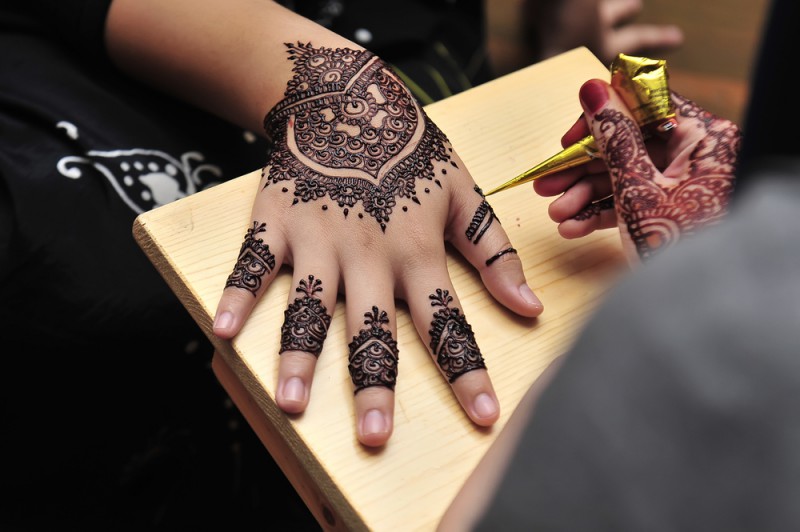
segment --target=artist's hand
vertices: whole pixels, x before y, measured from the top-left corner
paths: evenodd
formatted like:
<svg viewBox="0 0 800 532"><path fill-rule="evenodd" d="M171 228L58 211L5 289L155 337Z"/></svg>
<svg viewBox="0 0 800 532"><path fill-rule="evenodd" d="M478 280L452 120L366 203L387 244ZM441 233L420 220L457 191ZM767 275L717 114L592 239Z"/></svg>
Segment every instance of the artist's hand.
<svg viewBox="0 0 800 532"><path fill-rule="evenodd" d="M534 190L541 196L559 196L549 207L550 218L559 223L558 230L564 238L579 238L599 229L619 227L626 255L632 264L643 262L705 226L716 223L724 217L734 185L734 174L741 143L740 129L730 121L716 117L690 101L672 92L678 127L644 141L641 132L617 92L605 81L589 80L580 89L580 99L585 113L562 138L562 145L567 146L590 133L594 136L603 158L534 181Z"/></svg>
<svg viewBox="0 0 800 532"><path fill-rule="evenodd" d="M417 332L471 420L484 427L497 421L500 409L479 346L463 312L447 270L445 241L449 241L478 271L492 296L519 315L534 317L542 311L542 305L528 287L520 261L500 223L445 135L432 123L404 85L380 59L363 50L321 48L300 44L289 46L294 68L284 99L265 118L266 133L275 145L265 168L241 250L217 309L213 332L224 339L235 336L283 263L293 266L293 287L281 332L281 355L276 401L286 413L303 413L309 402L314 370L332 320L346 318L349 346L334 346L330 353L349 351L349 368L353 383L358 439L368 446L384 445L392 433L395 383L403 374L398 358L395 298L406 301ZM346 316L332 316L339 290L346 295Z"/></svg>

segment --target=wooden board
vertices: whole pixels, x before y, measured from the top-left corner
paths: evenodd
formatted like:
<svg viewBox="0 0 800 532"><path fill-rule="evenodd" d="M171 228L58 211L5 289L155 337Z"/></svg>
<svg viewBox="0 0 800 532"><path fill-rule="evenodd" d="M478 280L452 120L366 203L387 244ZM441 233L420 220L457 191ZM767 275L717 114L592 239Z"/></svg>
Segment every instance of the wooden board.
<svg viewBox="0 0 800 532"><path fill-rule="evenodd" d="M317 366L310 404L304 415L290 418L279 410L274 401L279 357L280 327L291 287L291 272L285 267L256 308L242 332L231 342L220 341L210 333L213 316L227 277L236 260L258 186L261 169L138 216L132 229L137 242L217 348L213 367L217 375L325 530L413 531L434 529L459 488L495 439L524 394L551 361L569 349L579 328L625 265L617 232L611 230L573 241L560 238L547 214L548 199L537 197L529 183L488 198L524 264L527 278L546 308L538 319L522 319L493 300L470 265L453 250L447 259L452 280L484 356L501 403L502 417L492 429L480 429L469 421L430 358L402 303L398 303L398 340L402 363L396 389L396 417L393 437L383 450L371 450L359 445L355 436L352 390L348 372L343 298L338 301L327 340ZM585 48L579 48L426 107L428 114L446 133L479 185L486 191L560 150L560 137L579 115L578 88L589 77L609 78L606 68Z"/></svg>

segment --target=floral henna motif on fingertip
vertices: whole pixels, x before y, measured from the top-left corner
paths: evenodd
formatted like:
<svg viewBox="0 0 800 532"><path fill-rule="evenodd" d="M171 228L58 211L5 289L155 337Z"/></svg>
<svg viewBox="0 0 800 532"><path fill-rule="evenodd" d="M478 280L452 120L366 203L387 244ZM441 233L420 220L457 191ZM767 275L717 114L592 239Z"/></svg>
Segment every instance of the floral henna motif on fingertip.
<svg viewBox="0 0 800 532"><path fill-rule="evenodd" d="M262 285L262 278L273 271L276 263L274 255L270 251L268 245L264 244L262 238L256 238L256 235L266 231L266 224L253 221L253 227L248 229L236 263L232 272L226 280L225 287L235 287L244 289L252 293L254 297Z"/></svg>
<svg viewBox="0 0 800 532"><path fill-rule="evenodd" d="M352 382L355 386L354 394L365 388L375 386L382 386L391 390L395 388L398 370L399 351L397 343L388 329L383 327L389 323L387 313L373 306L372 311L364 314L364 322L365 326L349 345L349 362L348 367Z"/></svg>
<svg viewBox="0 0 800 532"><path fill-rule="evenodd" d="M332 319L327 310L315 294L323 291L320 280L309 274L308 280L301 279L295 291L304 295L295 299L284 312L284 321L281 331L281 346L278 354L288 351L304 351L318 357L322 350Z"/></svg>
<svg viewBox="0 0 800 532"><path fill-rule="evenodd" d="M294 76L289 82L283 98L264 118L264 129L272 143L267 164L264 168L265 187L286 180L295 181L293 205L328 197L342 209L345 216L357 205L377 221L384 232L400 197L420 204L416 189L416 181L424 178L442 187L435 175L434 162L454 164L448 139L430 119L390 67L369 51L344 48L315 48L309 43L287 43L289 58L293 63Z"/></svg>
<svg viewBox="0 0 800 532"><path fill-rule="evenodd" d="M448 308L453 299L448 290L436 289L436 293L429 296L432 307L441 307L434 314L429 333L431 337L430 346L432 354L436 357L437 364L451 384L462 375L473 370L486 368L485 362L475 340L473 330L458 308Z"/></svg>

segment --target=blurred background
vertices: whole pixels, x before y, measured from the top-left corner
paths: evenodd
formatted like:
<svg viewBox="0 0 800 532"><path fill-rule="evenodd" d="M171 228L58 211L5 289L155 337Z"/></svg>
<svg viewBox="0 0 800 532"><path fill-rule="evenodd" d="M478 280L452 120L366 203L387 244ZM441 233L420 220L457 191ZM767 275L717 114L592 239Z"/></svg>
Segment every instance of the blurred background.
<svg viewBox="0 0 800 532"><path fill-rule="evenodd" d="M747 102L749 80L760 42L760 33L769 4L768 0L644 0L645 10L638 19L643 22L670 23L680 26L684 32L685 42L680 49L666 54L661 58L667 60L671 88L696 102L707 110L741 124Z"/></svg>
<svg viewBox="0 0 800 532"><path fill-rule="evenodd" d="M667 60L671 88L713 113L741 124L747 102L749 80L760 42L760 34L769 0L643 0L644 8L635 21L644 23L675 24L684 31L684 42L681 48L654 58ZM497 37L489 42L510 63L498 65L502 72L521 60L513 52L520 38L514 18L519 11L518 6L522 0L490 0L489 33Z"/></svg>

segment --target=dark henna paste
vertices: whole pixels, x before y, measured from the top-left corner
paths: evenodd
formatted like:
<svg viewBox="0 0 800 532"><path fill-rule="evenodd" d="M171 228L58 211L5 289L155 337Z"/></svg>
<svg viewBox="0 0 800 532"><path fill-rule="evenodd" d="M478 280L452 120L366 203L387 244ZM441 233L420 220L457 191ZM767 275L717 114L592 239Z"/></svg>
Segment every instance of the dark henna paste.
<svg viewBox="0 0 800 532"><path fill-rule="evenodd" d="M512 253L516 254L517 250L513 247L509 247L497 253L493 256L486 260L486 266L490 266L492 264L497 260L508 253Z"/></svg>
<svg viewBox="0 0 800 532"><path fill-rule="evenodd" d="M575 220L580 221L589 219L595 216L599 216L604 211L609 210L614 208L614 200L613 195L591 203L572 218Z"/></svg>
<svg viewBox="0 0 800 532"><path fill-rule="evenodd" d="M254 237L260 233L266 231L266 224L253 221L253 227L248 229L233 271L229 276L226 282L226 287L238 287L249 291L255 296L262 283L262 278L270 273L275 267L275 257L270 251L268 245L263 244L263 239Z"/></svg>
<svg viewBox="0 0 800 532"><path fill-rule="evenodd" d="M279 352L290 351L304 351L318 357L322 350L331 321L331 317L322 302L313 295L322 291L321 281L310 274L307 280L301 280L295 291L305 296L296 298L284 313L284 321L281 331L281 347Z"/></svg>
<svg viewBox="0 0 800 532"><path fill-rule="evenodd" d="M391 332L383 327L389 322L387 313L373 306L371 311L364 314L366 328L362 329L349 345L349 363L348 368L356 393L365 388L373 386L382 386L394 390L397 377L399 355L397 343L392 337Z"/></svg>
<svg viewBox="0 0 800 532"><path fill-rule="evenodd" d="M384 231L399 197L417 201L416 179L433 180L435 173L433 163L451 161L447 137L433 124L390 67L370 52L343 48L314 48L309 44L287 44L295 75L289 82L283 98L264 118L265 132L273 144L265 173L265 186L285 180L294 180L295 201L309 202L327 196L342 208L352 208L358 203L378 222Z"/></svg>
<svg viewBox="0 0 800 532"><path fill-rule="evenodd" d="M435 294L429 296L432 307L442 307L434 313L429 333L431 337L430 346L432 354L436 357L437 363L451 384L460 376L470 371L485 368L485 363L475 340L472 329L458 308L448 308L449 304L453 299L448 290L437 289Z"/></svg>

